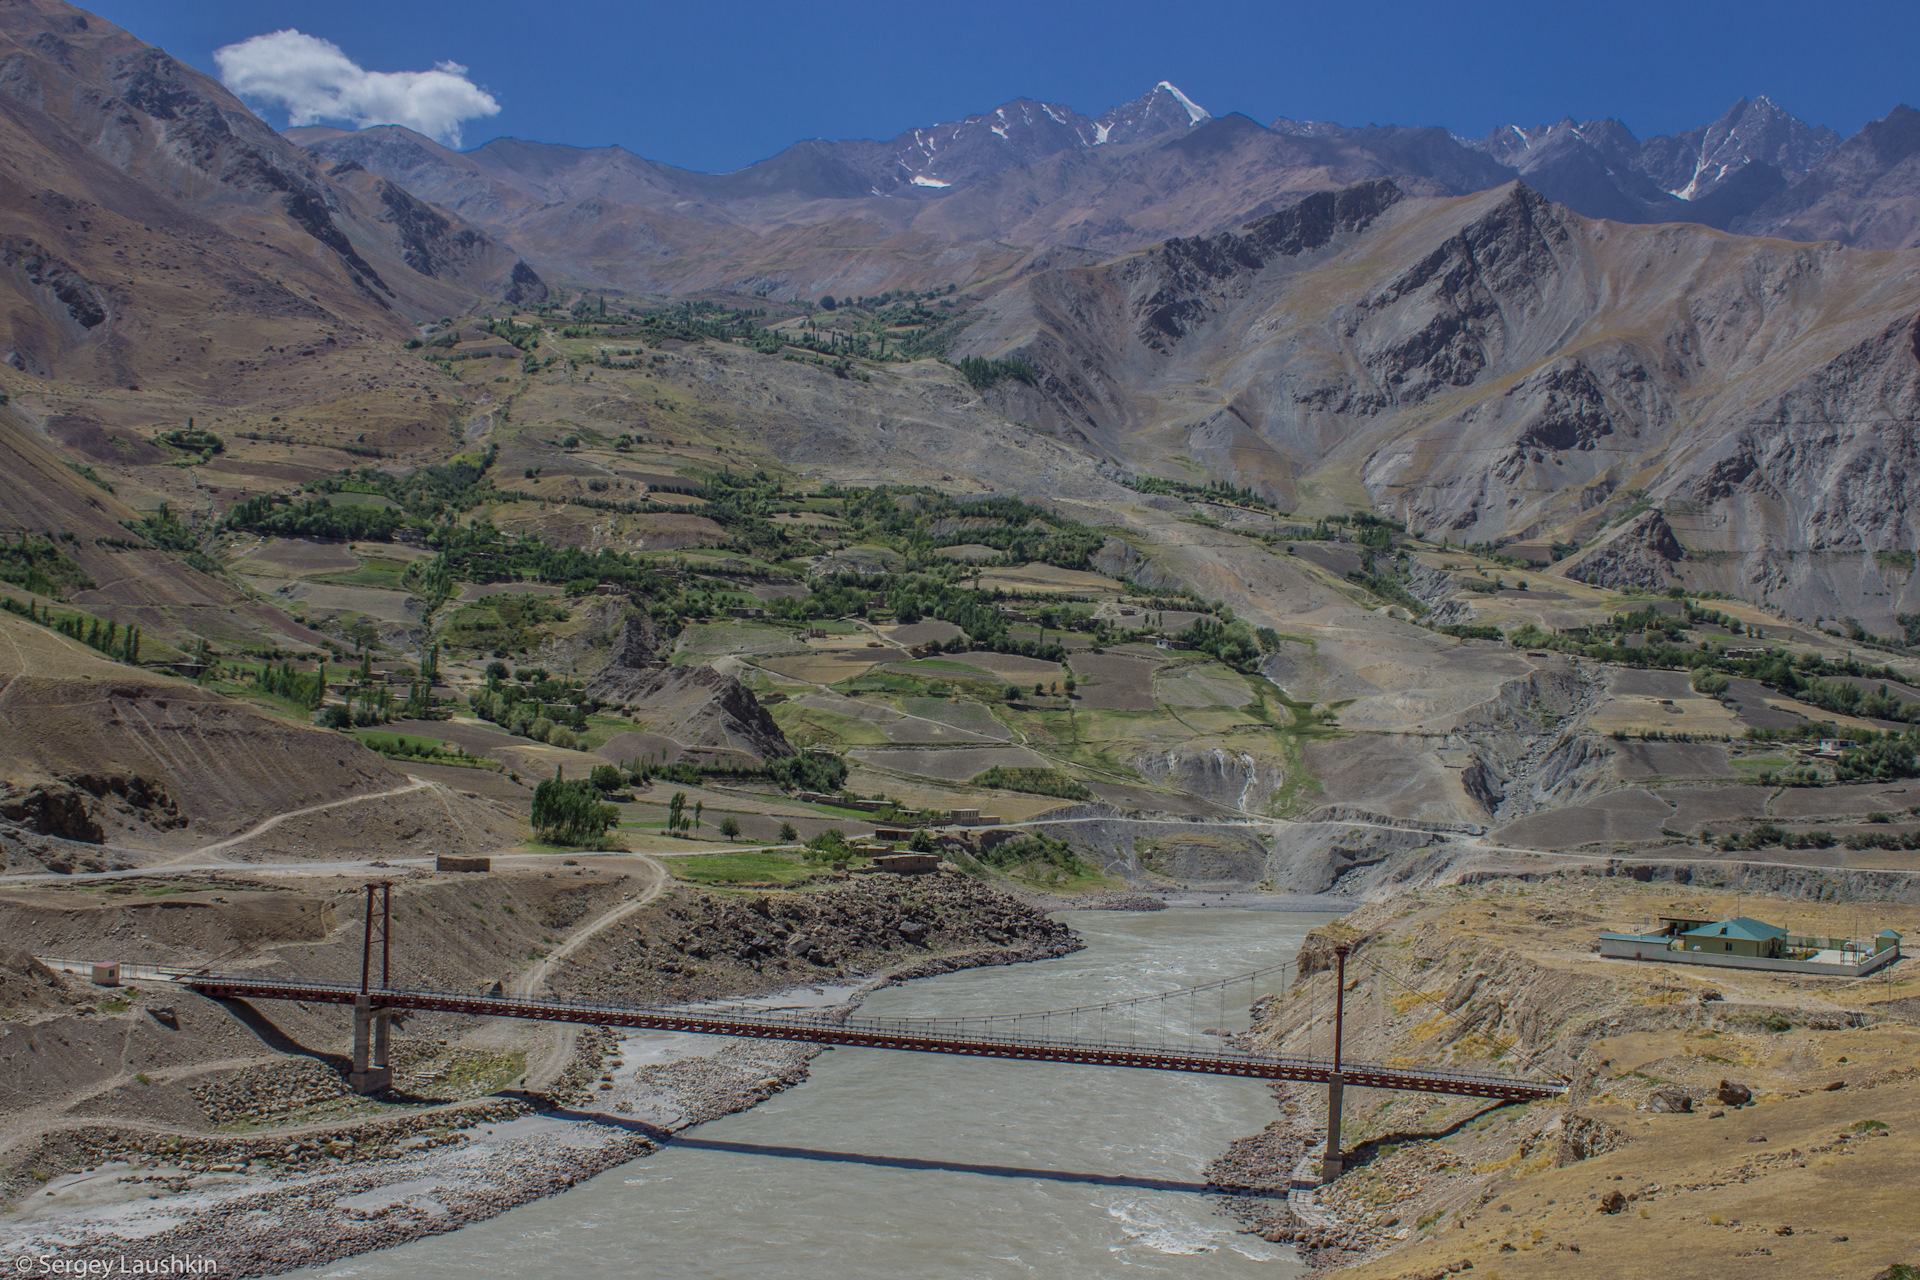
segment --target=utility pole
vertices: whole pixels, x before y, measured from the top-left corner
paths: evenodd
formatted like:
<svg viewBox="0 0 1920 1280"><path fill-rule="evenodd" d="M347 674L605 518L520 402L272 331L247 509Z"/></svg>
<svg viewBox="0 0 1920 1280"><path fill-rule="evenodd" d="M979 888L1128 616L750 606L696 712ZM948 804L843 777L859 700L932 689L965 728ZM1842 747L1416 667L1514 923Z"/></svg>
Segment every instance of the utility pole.
<svg viewBox="0 0 1920 1280"><path fill-rule="evenodd" d="M1333 1069L1329 1082L1327 1112L1327 1143L1322 1166L1322 1182L1335 1180L1343 1171L1341 1136L1344 1081L1342 1071L1343 1006L1344 1000L1344 964L1350 950L1349 944L1343 942L1335 945L1336 978L1334 1022Z"/></svg>

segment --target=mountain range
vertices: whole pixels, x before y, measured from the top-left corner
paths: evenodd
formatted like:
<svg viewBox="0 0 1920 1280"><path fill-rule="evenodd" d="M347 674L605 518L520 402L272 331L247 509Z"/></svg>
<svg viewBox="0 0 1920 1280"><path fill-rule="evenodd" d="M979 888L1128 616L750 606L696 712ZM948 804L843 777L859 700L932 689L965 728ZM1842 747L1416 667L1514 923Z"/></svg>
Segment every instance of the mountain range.
<svg viewBox="0 0 1920 1280"><path fill-rule="evenodd" d="M1029 99L882 142L805 141L736 174L695 174L625 152L501 139L458 153L402 128L271 130L217 82L60 0L24 0L0 10L0 170L11 216L0 246L0 352L12 454L69 516L3 503L16 531L110 530L164 500L207 508L379 456L401 467L481 439L520 404L513 375L458 379L406 352L424 322L606 291L724 298L792 318L818 297L936 289L946 296L945 355L1023 361L1035 376L978 391L938 365L877 364L860 388L767 355L713 369L702 413L786 465L877 477L1084 495L1090 474L1229 481L1298 510L1372 508L1454 541L1571 547L1570 572L1610 586L1690 583L1887 631L1915 608L1903 568L1920 545L1906 478L1920 472L1915 314L1920 312L1920 114L1903 106L1844 140L1758 97L1708 126L1641 142L1616 120L1507 128L1470 142L1439 129L1213 116L1168 82L1098 117ZM231 454L184 473L148 437L194 419L260 443L244 465ZM226 590L175 560L167 573L116 578L154 610ZM564 411L617 437L646 415L594 395ZM52 458L121 476L115 506L64 475L46 484ZM1047 437L1046 465L1022 451Z"/></svg>
<svg viewBox="0 0 1920 1280"><path fill-rule="evenodd" d="M784 300L958 284L992 287L1058 250L1110 255L1178 236L1219 234L1312 191L1386 177L1413 195L1461 195L1519 180L1583 215L1627 222L1693 222L1750 235L1830 239L1868 249L1920 244L1920 114L1902 106L1849 139L1801 121L1765 97L1741 100L1708 126L1640 141L1617 119L1502 128L1474 141L1438 129L1276 120L1264 126L1240 114L1213 115L1167 81L1133 101L1092 118L1068 106L1022 98L964 120L918 127L887 141L806 141L732 174L702 174L649 161L619 147L579 148L502 138L461 154L401 127L292 129L288 134L325 162L360 166L443 206L513 246L545 273L584 286L670 293L747 292Z"/></svg>

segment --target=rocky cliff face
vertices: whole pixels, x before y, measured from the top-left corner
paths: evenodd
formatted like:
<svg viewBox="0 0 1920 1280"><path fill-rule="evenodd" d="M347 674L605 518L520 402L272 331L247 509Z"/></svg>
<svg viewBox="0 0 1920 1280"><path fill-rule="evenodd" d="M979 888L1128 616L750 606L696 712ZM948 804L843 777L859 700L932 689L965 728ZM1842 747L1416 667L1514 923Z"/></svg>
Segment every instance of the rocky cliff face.
<svg viewBox="0 0 1920 1280"><path fill-rule="evenodd" d="M1103 264L1039 273L996 296L963 335L955 354L1023 357L1041 372L1037 384L999 391L1004 412L1129 465L1170 474L1182 457L1292 507L1326 484L1364 489L1378 509L1461 543L1526 538L1592 544L1583 575L1620 585L1688 582L1756 595L1802 612L1854 615L1883 633L1911 602L1860 565L1920 546L1901 487L1912 468L1920 255L1880 256L1734 237L1691 226L1627 227L1590 221L1522 186L1453 201L1409 199L1395 184L1371 183L1317 196L1230 234L1177 241Z"/></svg>

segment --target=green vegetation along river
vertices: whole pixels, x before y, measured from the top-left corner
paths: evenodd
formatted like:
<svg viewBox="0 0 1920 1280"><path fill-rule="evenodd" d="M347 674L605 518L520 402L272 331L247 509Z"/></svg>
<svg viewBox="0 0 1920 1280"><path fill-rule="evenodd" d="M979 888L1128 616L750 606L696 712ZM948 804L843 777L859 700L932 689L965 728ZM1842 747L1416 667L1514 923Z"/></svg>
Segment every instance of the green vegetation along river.
<svg viewBox="0 0 1920 1280"><path fill-rule="evenodd" d="M1152 1072L837 1048L816 1058L810 1079L751 1110L688 1130L677 1143L569 1190L462 1229L328 1267L318 1274L369 1280L430 1280L475 1274L711 1278L778 1276L792 1280L932 1280L1042 1276L1060 1280L1121 1275L1284 1280L1300 1272L1289 1249L1237 1233L1200 1190L1208 1161L1276 1116L1266 1085L1259 1082ZM1142 913L1076 912L1065 915L1089 945L1064 959L966 971L885 989L865 1001L863 1013L922 1016L1079 1005L1166 991L1288 960L1307 931L1333 914L1209 908ZM1226 1007L1227 1027L1245 1027L1244 997ZM627 1040L628 1058L648 1054L646 1034Z"/></svg>

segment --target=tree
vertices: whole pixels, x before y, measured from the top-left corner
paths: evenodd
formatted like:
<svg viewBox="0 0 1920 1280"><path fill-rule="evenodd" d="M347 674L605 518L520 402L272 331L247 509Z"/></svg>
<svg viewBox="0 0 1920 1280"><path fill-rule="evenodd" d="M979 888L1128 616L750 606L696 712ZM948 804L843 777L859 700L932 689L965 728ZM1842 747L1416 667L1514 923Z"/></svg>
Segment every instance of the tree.
<svg viewBox="0 0 1920 1280"><path fill-rule="evenodd" d="M798 831L791 822L783 822L780 826L778 832L778 839L784 843L793 843L798 841Z"/></svg>
<svg viewBox="0 0 1920 1280"><path fill-rule="evenodd" d="M624 777L618 768L609 764L603 764L593 767L590 776L590 780L594 788L602 792L617 791L623 785Z"/></svg>
<svg viewBox="0 0 1920 1280"><path fill-rule="evenodd" d="M697 830L702 824L702 815L704 807L704 801L696 801L694 807L693 829Z"/></svg>
<svg viewBox="0 0 1920 1280"><path fill-rule="evenodd" d="M770 760L767 765L769 773L783 788L828 792L836 791L844 784L848 771L845 761L838 756L818 751L804 751L793 756Z"/></svg>
<svg viewBox="0 0 1920 1280"><path fill-rule="evenodd" d="M737 839L741 833L741 828L737 819L730 815L723 819L719 825L719 831L729 841Z"/></svg>
<svg viewBox="0 0 1920 1280"><path fill-rule="evenodd" d="M832 311L836 309L839 304L834 295L825 295L820 300L820 306L823 310Z"/></svg>
<svg viewBox="0 0 1920 1280"><path fill-rule="evenodd" d="M589 780L568 782L558 766L554 778L540 783L535 790L531 814L532 826L560 843L583 843L597 839L618 822L619 812L614 806L600 803L598 792Z"/></svg>
<svg viewBox="0 0 1920 1280"><path fill-rule="evenodd" d="M683 815L687 799L684 793L677 791L670 797L668 805L669 830L679 830L683 822Z"/></svg>
<svg viewBox="0 0 1920 1280"><path fill-rule="evenodd" d="M918 828L913 833L909 842L909 849L915 852L928 853L936 852L936 846L930 832L925 828Z"/></svg>

